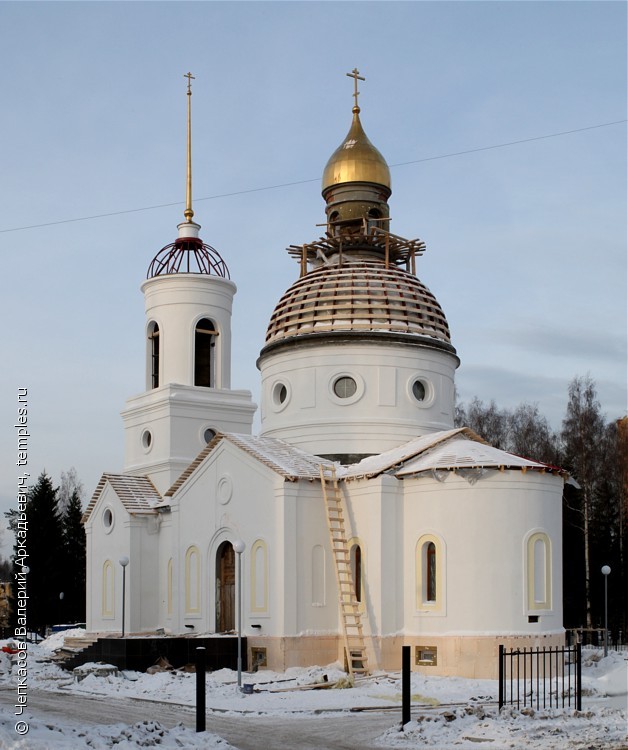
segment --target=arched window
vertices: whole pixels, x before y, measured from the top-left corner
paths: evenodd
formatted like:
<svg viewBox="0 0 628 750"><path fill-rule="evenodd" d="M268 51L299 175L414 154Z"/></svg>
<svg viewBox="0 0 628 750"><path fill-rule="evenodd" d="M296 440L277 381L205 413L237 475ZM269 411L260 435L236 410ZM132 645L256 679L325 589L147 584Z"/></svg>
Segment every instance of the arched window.
<svg viewBox="0 0 628 750"><path fill-rule="evenodd" d="M264 613L268 611L268 557L267 548L265 542L261 540L257 540L253 545L251 549L251 612Z"/></svg>
<svg viewBox="0 0 628 750"><path fill-rule="evenodd" d="M552 609L552 596L551 585L552 581L551 566L551 543L547 534L543 532L534 532L528 537L526 546L527 598L527 606L529 611L548 610Z"/></svg>
<svg viewBox="0 0 628 750"><path fill-rule="evenodd" d="M324 548L320 545L315 545L312 550L312 606L324 606L325 602L325 555Z"/></svg>
<svg viewBox="0 0 628 750"><path fill-rule="evenodd" d="M167 615L170 617L173 613L173 561L171 557L167 564L167 580L166 584L167 590Z"/></svg>
<svg viewBox="0 0 628 750"><path fill-rule="evenodd" d="M102 577L102 616L105 618L113 618L115 614L114 607L115 598L114 597L114 570L112 562L110 560L106 560L103 566Z"/></svg>
<svg viewBox="0 0 628 750"><path fill-rule="evenodd" d="M417 543L416 550L416 606L419 611L441 615L445 613L446 601L445 588L446 584L445 565L445 542L439 537L430 533L420 537Z"/></svg>
<svg viewBox="0 0 628 750"><path fill-rule="evenodd" d="M436 591L437 582L436 547L433 542L429 542L426 547L426 560L425 581L426 601L431 602L435 602L437 598Z"/></svg>
<svg viewBox="0 0 628 750"><path fill-rule="evenodd" d="M149 331L148 335L150 350L150 380L151 388L155 388L159 387L160 350L160 333L158 324L154 321L149 327Z"/></svg>
<svg viewBox="0 0 628 750"><path fill-rule="evenodd" d="M186 614L200 614L200 557L198 549L194 546L187 549L185 560L185 606Z"/></svg>
<svg viewBox="0 0 628 750"><path fill-rule="evenodd" d="M203 318L196 323L195 334L194 386L215 387L214 358L215 337L217 334L214 323L207 318Z"/></svg>
<svg viewBox="0 0 628 750"><path fill-rule="evenodd" d="M381 214L379 210L372 208L368 210L368 228L377 227L380 225L379 219L381 218Z"/></svg>
<svg viewBox="0 0 628 750"><path fill-rule="evenodd" d="M350 566L354 589L354 594L358 603L362 603L363 583L363 571L362 550L360 544L355 543L350 548Z"/></svg>

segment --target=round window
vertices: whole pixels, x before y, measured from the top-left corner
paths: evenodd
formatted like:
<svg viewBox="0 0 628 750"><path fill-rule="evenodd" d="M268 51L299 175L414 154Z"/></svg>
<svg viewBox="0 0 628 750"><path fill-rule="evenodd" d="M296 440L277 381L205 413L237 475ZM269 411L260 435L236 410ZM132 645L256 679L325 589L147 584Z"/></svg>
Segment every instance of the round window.
<svg viewBox="0 0 628 750"><path fill-rule="evenodd" d="M288 397L288 389L284 383L279 382L274 385L273 391L273 400L276 406L280 406L284 404Z"/></svg>
<svg viewBox="0 0 628 750"><path fill-rule="evenodd" d="M427 393L425 383L420 380L415 380L412 386L412 393L414 397L417 401L421 402L425 401Z"/></svg>
<svg viewBox="0 0 628 750"><path fill-rule="evenodd" d="M357 391L357 383L352 377L346 376L341 376L334 382L333 387L334 394L339 398L349 398L355 395Z"/></svg>
<svg viewBox="0 0 628 750"><path fill-rule="evenodd" d="M217 434L215 430L211 428L207 428L204 432L203 434L203 438L206 444L209 444Z"/></svg>
<svg viewBox="0 0 628 750"><path fill-rule="evenodd" d="M110 508L106 508L103 513L102 518L102 522L106 532L108 533L112 530L113 526L114 517L112 512Z"/></svg>
<svg viewBox="0 0 628 750"><path fill-rule="evenodd" d="M141 440L143 448L147 450L151 448L152 442L152 434L149 430L145 430L142 434Z"/></svg>

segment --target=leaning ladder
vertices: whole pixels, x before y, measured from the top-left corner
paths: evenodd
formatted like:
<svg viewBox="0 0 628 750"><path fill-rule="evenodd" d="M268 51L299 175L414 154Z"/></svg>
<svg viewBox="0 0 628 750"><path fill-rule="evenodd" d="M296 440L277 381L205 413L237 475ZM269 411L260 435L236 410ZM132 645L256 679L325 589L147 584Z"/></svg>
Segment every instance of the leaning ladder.
<svg viewBox="0 0 628 750"><path fill-rule="evenodd" d="M353 577L351 572L350 557L345 530L342 500L334 465L326 475L325 467L320 464L320 474L332 551L334 557L346 661L350 675L368 673L366 648L362 628L360 606L356 598Z"/></svg>

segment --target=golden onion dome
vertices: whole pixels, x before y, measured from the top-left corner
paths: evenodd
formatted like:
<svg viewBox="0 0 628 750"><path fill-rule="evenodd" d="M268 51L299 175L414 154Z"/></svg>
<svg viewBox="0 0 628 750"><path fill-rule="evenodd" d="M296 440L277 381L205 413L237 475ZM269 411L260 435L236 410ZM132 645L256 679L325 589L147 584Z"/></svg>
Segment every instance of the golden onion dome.
<svg viewBox="0 0 628 750"><path fill-rule="evenodd" d="M390 170L382 154L375 148L366 135L362 127L359 116L360 108L354 105L353 110L353 121L349 131L343 142L332 155L325 166L322 182L322 188L323 192L328 188L338 184L354 182L368 182L383 185L390 189L391 185Z"/></svg>

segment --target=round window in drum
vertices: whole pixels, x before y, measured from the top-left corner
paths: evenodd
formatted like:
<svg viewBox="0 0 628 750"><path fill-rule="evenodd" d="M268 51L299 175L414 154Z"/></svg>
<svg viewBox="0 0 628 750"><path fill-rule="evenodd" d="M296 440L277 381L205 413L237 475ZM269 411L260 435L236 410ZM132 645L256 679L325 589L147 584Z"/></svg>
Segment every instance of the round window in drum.
<svg viewBox="0 0 628 750"><path fill-rule="evenodd" d="M274 403L278 406L282 405L285 403L288 396L288 393L286 385L280 382L275 385L273 389L273 399Z"/></svg>
<svg viewBox="0 0 628 750"><path fill-rule="evenodd" d="M333 387L334 394L339 398L343 399L350 398L356 394L357 390L357 383L351 376L341 376L334 382Z"/></svg>
<svg viewBox="0 0 628 750"><path fill-rule="evenodd" d="M425 401L427 397L427 388L425 382L421 380L415 380L412 386L412 393L414 397L417 401L421 403Z"/></svg>

